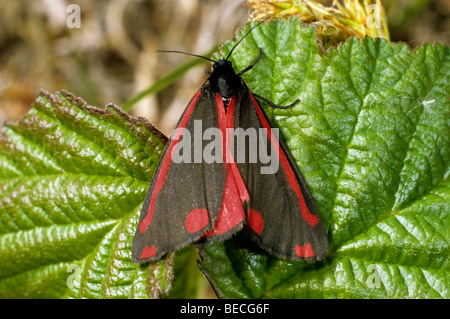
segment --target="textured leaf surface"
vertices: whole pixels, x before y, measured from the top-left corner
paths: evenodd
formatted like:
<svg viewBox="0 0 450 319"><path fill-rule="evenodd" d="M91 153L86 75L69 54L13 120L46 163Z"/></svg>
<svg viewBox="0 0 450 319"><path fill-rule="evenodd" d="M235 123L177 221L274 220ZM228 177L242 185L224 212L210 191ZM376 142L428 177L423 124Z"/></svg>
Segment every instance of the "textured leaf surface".
<svg viewBox="0 0 450 319"><path fill-rule="evenodd" d="M289 110L275 110L273 124L279 127L287 145L304 175L316 201L330 241L329 256L324 260L314 264L278 260L259 250L241 236L224 243L214 244L202 250L201 268L220 297L236 298L450 298L449 277L450 183L449 179L450 145L449 113L450 109L450 48L439 44L426 44L412 52L405 44L394 44L378 39L350 39L344 44L323 54L313 28L303 27L297 19L286 22L273 22L257 28L236 48L231 59L236 70L242 70L258 56L258 46L263 49L263 59L243 77L250 89L280 105L285 105L299 98L302 102ZM236 42L225 44L223 51L225 57Z"/></svg>
<svg viewBox="0 0 450 319"><path fill-rule="evenodd" d="M157 131L145 119L132 119L112 105L105 110L95 109L69 94L61 92L54 96L42 93L29 113L19 123L6 125L0 133L0 298L35 298L84 297L89 298L128 297L154 297L171 286L171 258L146 268L141 268L130 261L131 243L138 220L139 211L149 183L165 144L165 137Z"/></svg>
<svg viewBox="0 0 450 319"><path fill-rule="evenodd" d="M313 28L303 28L297 19L286 22L274 22L258 27L233 53L232 60L237 70L242 70L256 58L259 45L264 51L263 59L243 77L253 91L281 105L300 99L300 105L285 111L275 109L273 123L280 128L285 141L307 181L328 231L330 249L327 259L314 264L281 261L266 254L240 234L229 241L208 246L201 251L202 260L199 265L220 297L255 298L363 298L449 298L449 236L450 186L448 181L450 152L449 107L450 48L438 44L426 45L412 52L406 45L371 39L351 39L345 44L326 53L322 53ZM144 196L164 146L164 139L144 120L130 118L111 105L105 110L94 109L67 93L59 93L54 96L42 93L30 113L18 123L6 125L0 132L0 297L142 298L163 296L172 288L170 297L192 297L196 282L191 260L195 257L191 248L146 267L139 267L130 261L131 244ZM224 46L224 54L228 53L232 44Z"/></svg>

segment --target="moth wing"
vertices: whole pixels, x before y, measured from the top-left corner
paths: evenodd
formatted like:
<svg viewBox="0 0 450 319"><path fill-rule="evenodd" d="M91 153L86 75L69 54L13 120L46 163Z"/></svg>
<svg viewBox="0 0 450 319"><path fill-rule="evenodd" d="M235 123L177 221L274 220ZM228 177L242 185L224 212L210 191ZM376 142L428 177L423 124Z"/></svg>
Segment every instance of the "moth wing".
<svg viewBox="0 0 450 319"><path fill-rule="evenodd" d="M215 94L204 85L192 99L183 114L163 154L148 190L141 211L139 222L132 245L132 260L136 263L154 261L159 259L166 254L196 241L206 233L212 230L221 209L227 173L227 166L220 162L209 163L203 160L202 150L211 142L203 139L200 135L210 128L218 129L221 121L217 107ZM191 162L186 162L189 157ZM215 152L223 152L219 149ZM216 144L220 146L222 142Z"/></svg>
<svg viewBox="0 0 450 319"><path fill-rule="evenodd" d="M298 259L319 260L326 256L328 249L328 240L312 196L304 179L286 148L273 132L266 116L250 91L241 91L237 98L234 113L235 128L241 128L245 131L250 128L257 128L257 150L254 143L239 148L237 142L234 148L236 161L243 179L248 189L250 200L247 212L248 228L252 238L264 249L279 257L294 260ZM270 163L262 163L259 157L256 162L251 157L255 150L260 157L264 151L268 155L274 155ZM245 162L239 161L239 150L245 149ZM264 140L267 144L261 144Z"/></svg>

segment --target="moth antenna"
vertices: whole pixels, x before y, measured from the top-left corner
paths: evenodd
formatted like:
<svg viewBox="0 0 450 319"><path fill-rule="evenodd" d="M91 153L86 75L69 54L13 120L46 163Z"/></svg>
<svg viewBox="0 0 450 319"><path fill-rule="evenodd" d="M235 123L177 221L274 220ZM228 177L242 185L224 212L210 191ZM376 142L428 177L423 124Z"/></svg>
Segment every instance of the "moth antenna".
<svg viewBox="0 0 450 319"><path fill-rule="evenodd" d="M182 51L170 50L158 50L155 52L162 53L177 53L192 56L204 59L212 62L214 63L217 62L209 58L203 56L190 53Z"/></svg>
<svg viewBox="0 0 450 319"><path fill-rule="evenodd" d="M266 18L253 27L239 40L231 50L225 60L227 61L236 47L256 28L270 18Z"/></svg>

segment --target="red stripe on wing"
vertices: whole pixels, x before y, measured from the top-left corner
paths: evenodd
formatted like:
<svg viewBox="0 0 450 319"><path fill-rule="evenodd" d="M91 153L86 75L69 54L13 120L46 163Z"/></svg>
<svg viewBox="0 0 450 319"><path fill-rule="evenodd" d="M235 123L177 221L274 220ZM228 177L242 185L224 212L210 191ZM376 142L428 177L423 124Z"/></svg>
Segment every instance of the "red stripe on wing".
<svg viewBox="0 0 450 319"><path fill-rule="evenodd" d="M172 154L173 148L179 143L179 138L182 134L191 116L202 90L199 90L193 98L191 102L185 112L177 128L174 136L171 141L168 149L157 178L150 202L149 208L147 214L144 219L140 222L139 227L141 233L144 233L151 222L153 217L154 210L155 204L159 191L163 188L168 170L172 161Z"/></svg>
<svg viewBox="0 0 450 319"><path fill-rule="evenodd" d="M232 173L227 174L226 183L225 187L221 210L219 214L213 229L205 234L205 237L209 237L213 235L220 235L226 233L234 228L240 224L245 218L245 213L242 204L240 200L237 186Z"/></svg>
<svg viewBox="0 0 450 319"><path fill-rule="evenodd" d="M216 103L219 121L219 126L222 134L223 156L228 169L221 210L214 227L211 231L206 233L205 237L224 234L236 227L244 220L246 216L243 207L243 203L249 200L249 195L244 182L232 155L230 148L229 133L229 129L234 127L234 114L235 98L233 95L228 104L227 112L225 115L225 108L222 99L219 94L216 94Z"/></svg>
<svg viewBox="0 0 450 319"><path fill-rule="evenodd" d="M249 91L251 97L255 108L259 118L263 126L270 134L267 134L268 137L277 153L283 169L287 177L290 186L296 194L298 198L302 216L311 226L315 226L319 220L316 215L311 214L306 204L298 183L296 176L279 143L277 139L273 134L271 128L262 111L251 92Z"/></svg>
<svg viewBox="0 0 450 319"><path fill-rule="evenodd" d="M235 102L235 97L233 96L230 100L228 106L226 116L226 124L227 130L226 139L227 161L229 169L234 176L234 179L239 192L240 199L243 204L249 201L249 195L246 187L236 163L233 156L230 148L231 144L231 139L233 135L234 124ZM218 93L217 96L221 96Z"/></svg>

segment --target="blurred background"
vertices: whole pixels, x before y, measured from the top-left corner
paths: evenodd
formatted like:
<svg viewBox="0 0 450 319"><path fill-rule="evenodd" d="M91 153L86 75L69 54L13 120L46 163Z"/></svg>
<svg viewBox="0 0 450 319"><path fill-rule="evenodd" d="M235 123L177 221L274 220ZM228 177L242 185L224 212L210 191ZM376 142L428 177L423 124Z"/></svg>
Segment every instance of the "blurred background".
<svg viewBox="0 0 450 319"><path fill-rule="evenodd" d="M192 58L183 55L154 52L161 49L178 50L199 54L206 54L223 41L232 39L236 29L245 25L250 14L245 0L32 0L0 0L0 126L6 121L17 120L27 112L41 89L51 93L62 89L67 90L84 99L88 104L99 107L109 103L120 105L153 84L169 72ZM403 41L413 48L425 42L432 43L436 41L450 44L450 0L383 0L388 19L392 41ZM143 100L130 111L132 115L146 117L168 136L171 132L187 103L206 78L203 70L210 67L207 62L192 69L165 89ZM77 23L70 15L75 12L71 4L77 4L81 10L80 28L69 28L67 21ZM332 1L320 1L327 4Z"/></svg>

